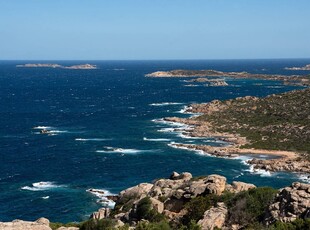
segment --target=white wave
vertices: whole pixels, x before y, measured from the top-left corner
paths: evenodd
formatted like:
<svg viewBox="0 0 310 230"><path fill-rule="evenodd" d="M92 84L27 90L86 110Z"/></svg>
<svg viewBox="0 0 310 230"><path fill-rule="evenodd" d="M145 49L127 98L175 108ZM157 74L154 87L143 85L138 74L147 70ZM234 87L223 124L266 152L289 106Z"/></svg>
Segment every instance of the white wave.
<svg viewBox="0 0 310 230"><path fill-rule="evenodd" d="M241 156L241 155L238 156L233 158L233 159L240 160L242 164L246 165L250 165L247 163L247 161L252 159L252 157L244 155Z"/></svg>
<svg viewBox="0 0 310 230"><path fill-rule="evenodd" d="M240 178L238 177L245 175L242 173L241 173L236 176L232 178L235 179Z"/></svg>
<svg viewBox="0 0 310 230"><path fill-rule="evenodd" d="M86 191L98 197L99 199L96 201L101 204L105 207L111 208L113 209L115 205L115 203L114 201L107 198L107 196L112 196L116 195L111 193L107 190L103 189L87 189Z"/></svg>
<svg viewBox="0 0 310 230"><path fill-rule="evenodd" d="M196 153L200 155L208 156L212 156L209 154L208 154L205 152L201 150L198 150L186 147L187 146L179 146L177 145L182 143L170 142L171 143L167 144L168 146L173 148L186 150L195 152Z"/></svg>
<svg viewBox="0 0 310 230"><path fill-rule="evenodd" d="M40 197L43 199L49 199L49 196L43 196L45 197Z"/></svg>
<svg viewBox="0 0 310 230"><path fill-rule="evenodd" d="M62 130L49 130L48 132L52 134L64 133L68 133L70 131Z"/></svg>
<svg viewBox="0 0 310 230"><path fill-rule="evenodd" d="M177 132L175 128L161 128L163 129L156 130L159 132L170 133L178 133L178 130Z"/></svg>
<svg viewBox="0 0 310 230"><path fill-rule="evenodd" d="M156 141L160 142L171 141L171 139L159 138L155 139L149 138L144 137L143 140L146 141Z"/></svg>
<svg viewBox="0 0 310 230"><path fill-rule="evenodd" d="M79 141L84 141L82 142L91 141L105 141L110 140L112 139L98 138L77 138L74 140Z"/></svg>
<svg viewBox="0 0 310 230"><path fill-rule="evenodd" d="M95 152L102 153L116 153L131 154L135 154L145 152L153 152L156 150L146 150L130 149L119 148L109 147L105 147L104 146L105 150L98 150Z"/></svg>
<svg viewBox="0 0 310 230"><path fill-rule="evenodd" d="M269 177L273 175L274 173L273 174L269 171L261 169L256 169L255 170L254 165L250 165L250 168L247 170L245 171L248 171L253 174L258 174L262 177Z"/></svg>
<svg viewBox="0 0 310 230"><path fill-rule="evenodd" d="M22 190L37 191L51 190L52 189L64 187L63 185L57 185L53 182L46 181L48 182L37 182L32 184L32 186L24 186L21 188Z"/></svg>
<svg viewBox="0 0 310 230"><path fill-rule="evenodd" d="M161 103L153 103L148 105L153 106L161 106L176 105L180 105L185 103L171 102L163 102Z"/></svg>
<svg viewBox="0 0 310 230"><path fill-rule="evenodd" d="M33 129L37 129L41 130L45 129L50 130L48 129L53 129L53 127L49 126L35 126L37 127L33 127Z"/></svg>
<svg viewBox="0 0 310 230"><path fill-rule="evenodd" d="M299 179L304 182L309 183L310 183L310 175L308 174L302 174L298 176Z"/></svg>
<svg viewBox="0 0 310 230"><path fill-rule="evenodd" d="M177 135L180 137L186 139L206 139L203 137L195 137L187 135L185 133L181 133Z"/></svg>

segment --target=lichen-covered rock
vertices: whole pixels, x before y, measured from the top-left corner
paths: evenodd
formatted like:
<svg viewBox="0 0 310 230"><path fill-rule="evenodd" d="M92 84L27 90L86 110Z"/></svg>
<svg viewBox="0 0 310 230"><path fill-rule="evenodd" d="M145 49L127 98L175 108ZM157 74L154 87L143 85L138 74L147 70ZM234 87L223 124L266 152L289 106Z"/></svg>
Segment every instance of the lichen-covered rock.
<svg viewBox="0 0 310 230"><path fill-rule="evenodd" d="M128 200L128 198L133 199L133 198L138 199L139 199L144 195L148 194L153 186L153 184L147 183L142 183L140 184L127 189L120 192L119 197L119 201L126 200Z"/></svg>
<svg viewBox="0 0 310 230"><path fill-rule="evenodd" d="M100 208L97 212L93 212L91 216L92 219L98 220L106 218L110 217L109 216L111 211L110 208Z"/></svg>
<svg viewBox="0 0 310 230"><path fill-rule="evenodd" d="M49 220L45 218L41 218L33 222L28 221L16 220L15 220L11 222L0 222L0 230L51 230L51 228L49 226Z"/></svg>
<svg viewBox="0 0 310 230"><path fill-rule="evenodd" d="M211 175L206 178L206 193L209 194L213 194L220 195L225 191L226 179L225 177L217 175L213 174L215 175Z"/></svg>
<svg viewBox="0 0 310 230"><path fill-rule="evenodd" d="M273 203L269 206L269 210L270 216L265 221L270 224L277 220L284 222L289 222L293 221L298 218L310 218L310 184L295 182L291 186L283 188L278 194L275 199Z"/></svg>
<svg viewBox="0 0 310 230"><path fill-rule="evenodd" d="M233 181L231 185L229 184L226 185L226 190L233 193L237 193L242 191L246 191L250 189L256 188L257 187L253 184L245 183L243 182Z"/></svg>
<svg viewBox="0 0 310 230"><path fill-rule="evenodd" d="M198 225L200 225L202 230L212 230L215 228L222 228L225 222L226 216L228 212L227 208L224 203L218 203L217 206L210 209L205 212L203 217L202 219L198 221Z"/></svg>
<svg viewBox="0 0 310 230"><path fill-rule="evenodd" d="M164 204L160 201L154 198L150 198L151 203L154 210L155 210L159 213L162 213L164 210Z"/></svg>

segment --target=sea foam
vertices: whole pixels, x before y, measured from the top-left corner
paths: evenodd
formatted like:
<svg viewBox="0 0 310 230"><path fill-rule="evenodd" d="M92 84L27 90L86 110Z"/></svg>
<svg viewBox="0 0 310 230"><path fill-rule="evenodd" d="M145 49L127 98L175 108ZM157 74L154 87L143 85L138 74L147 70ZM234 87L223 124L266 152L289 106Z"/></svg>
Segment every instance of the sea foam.
<svg viewBox="0 0 310 230"><path fill-rule="evenodd" d="M107 196L112 196L116 195L111 193L107 190L103 189L87 189L86 191L94 195L99 198L97 201L97 202L101 204L105 207L111 208L113 209L115 205L115 203L114 201L107 198Z"/></svg>
<svg viewBox="0 0 310 230"><path fill-rule="evenodd" d="M50 181L44 182L44 181L42 182L36 182L31 185L33 186L24 186L21 188L22 190L37 191L51 190L54 189L64 187L64 185L58 185L53 182L48 182Z"/></svg>

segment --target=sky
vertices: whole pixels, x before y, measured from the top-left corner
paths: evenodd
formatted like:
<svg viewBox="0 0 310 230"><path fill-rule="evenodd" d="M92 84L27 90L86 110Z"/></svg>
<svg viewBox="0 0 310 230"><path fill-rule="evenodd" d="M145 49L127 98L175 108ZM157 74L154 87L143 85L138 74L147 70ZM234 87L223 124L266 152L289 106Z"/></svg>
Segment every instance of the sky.
<svg viewBox="0 0 310 230"><path fill-rule="evenodd" d="M181 59L239 59L272 58L310 58L310 0L305 0L0 0L0 60L148 60Z"/></svg>

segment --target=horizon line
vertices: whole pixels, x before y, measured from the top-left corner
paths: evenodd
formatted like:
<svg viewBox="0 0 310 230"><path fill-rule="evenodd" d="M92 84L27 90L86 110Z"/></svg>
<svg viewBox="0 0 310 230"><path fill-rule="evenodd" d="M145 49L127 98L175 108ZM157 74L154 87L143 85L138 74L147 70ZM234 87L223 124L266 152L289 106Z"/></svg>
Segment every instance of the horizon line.
<svg viewBox="0 0 310 230"><path fill-rule="evenodd" d="M210 59L212 58L200 59L0 59L0 61L209 61L234 60L293 60L310 59L310 57L302 57L298 58L296 57L292 58L287 57L283 58L218 58Z"/></svg>

